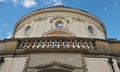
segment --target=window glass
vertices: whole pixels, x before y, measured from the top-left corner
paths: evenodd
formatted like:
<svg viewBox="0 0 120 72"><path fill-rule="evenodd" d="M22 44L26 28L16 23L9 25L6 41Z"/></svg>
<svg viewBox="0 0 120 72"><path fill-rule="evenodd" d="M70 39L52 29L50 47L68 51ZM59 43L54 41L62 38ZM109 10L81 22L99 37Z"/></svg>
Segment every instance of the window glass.
<svg viewBox="0 0 120 72"><path fill-rule="evenodd" d="M58 21L57 23L56 21L55 27L58 29L63 29L63 22L62 21Z"/></svg>
<svg viewBox="0 0 120 72"><path fill-rule="evenodd" d="M25 34L28 34L30 32L31 28L31 26L27 26L24 31Z"/></svg>
<svg viewBox="0 0 120 72"><path fill-rule="evenodd" d="M92 34L94 34L94 28L92 26L88 26L88 31Z"/></svg>

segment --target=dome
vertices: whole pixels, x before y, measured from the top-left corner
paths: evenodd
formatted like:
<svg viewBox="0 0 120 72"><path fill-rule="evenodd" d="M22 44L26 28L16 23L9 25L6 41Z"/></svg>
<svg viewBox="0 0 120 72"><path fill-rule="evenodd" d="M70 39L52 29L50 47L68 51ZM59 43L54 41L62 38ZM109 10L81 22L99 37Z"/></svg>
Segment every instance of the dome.
<svg viewBox="0 0 120 72"><path fill-rule="evenodd" d="M14 30L14 38L24 38L41 37L46 37L57 36L61 36L78 37L91 38L95 38L106 39L106 31L104 25L98 18L91 14L85 11L68 7L62 6L53 6L55 7L51 7L40 9L28 14L20 19L17 23Z"/></svg>

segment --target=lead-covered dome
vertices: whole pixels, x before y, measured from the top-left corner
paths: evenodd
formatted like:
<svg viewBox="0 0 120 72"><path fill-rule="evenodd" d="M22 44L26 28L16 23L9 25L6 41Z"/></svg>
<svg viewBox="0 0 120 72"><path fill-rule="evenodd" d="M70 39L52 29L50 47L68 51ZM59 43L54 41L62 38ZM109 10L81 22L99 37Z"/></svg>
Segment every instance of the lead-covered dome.
<svg viewBox="0 0 120 72"><path fill-rule="evenodd" d="M104 39L106 38L106 31L104 26L102 22L97 18L89 13L82 10L72 8L61 6L53 6L55 7L44 8L33 12L25 16L18 21L15 27L14 32L14 38L22 38L39 37L43 37L60 36L77 37L93 38L97 38Z"/></svg>

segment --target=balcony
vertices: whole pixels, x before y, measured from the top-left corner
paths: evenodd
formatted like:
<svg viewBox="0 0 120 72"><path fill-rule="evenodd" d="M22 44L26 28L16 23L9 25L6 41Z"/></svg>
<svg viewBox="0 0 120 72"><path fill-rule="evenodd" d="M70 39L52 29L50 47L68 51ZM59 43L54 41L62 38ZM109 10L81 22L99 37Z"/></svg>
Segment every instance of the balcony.
<svg viewBox="0 0 120 72"><path fill-rule="evenodd" d="M43 37L39 38L35 38L21 39L18 40L17 50L22 50L20 49L27 50L37 50L35 49L40 50L49 50L47 49L52 50L54 49L55 51L56 49L59 50L72 49L87 50L91 49L95 49L95 44L94 46L95 42L94 44L94 39L83 38L71 37Z"/></svg>
<svg viewBox="0 0 120 72"><path fill-rule="evenodd" d="M8 39L7 39L0 41L0 54L22 54L31 53L35 52L33 53L42 52L62 52L60 51L65 52L82 52L88 54L107 54L111 53L111 49L113 53L114 54L118 55L119 51L119 47L117 47L120 43L119 41L112 42L112 43L107 40L100 39L90 38L73 37L40 37L38 38L22 38L14 39L16 38Z"/></svg>

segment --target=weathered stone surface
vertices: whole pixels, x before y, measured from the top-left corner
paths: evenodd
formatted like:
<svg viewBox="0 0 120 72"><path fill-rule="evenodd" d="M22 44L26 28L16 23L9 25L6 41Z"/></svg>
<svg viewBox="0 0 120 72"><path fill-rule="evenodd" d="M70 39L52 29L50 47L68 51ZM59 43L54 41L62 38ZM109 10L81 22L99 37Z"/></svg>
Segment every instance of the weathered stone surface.
<svg viewBox="0 0 120 72"><path fill-rule="evenodd" d="M31 54L29 63L27 72L32 72L30 71L35 72L36 72L40 70L53 68L54 70L54 68L59 69L72 70L69 72L83 72L84 67L83 69L82 59L83 60L80 53L75 54L77 53L41 53L39 54ZM42 72L41 70L40 72Z"/></svg>
<svg viewBox="0 0 120 72"><path fill-rule="evenodd" d="M112 43L110 44L113 51L120 51L120 42L118 43Z"/></svg>
<svg viewBox="0 0 120 72"><path fill-rule="evenodd" d="M0 51L4 49L4 43L2 41L0 44Z"/></svg>
<svg viewBox="0 0 120 72"><path fill-rule="evenodd" d="M81 54L73 54L75 53L71 54L73 53L68 54L64 53L65 54L59 53L55 54L57 53L42 53L40 54L33 54L30 56L30 60L29 67L40 66L38 65L48 64L52 62L56 62L54 61L59 62L61 62L63 64L67 64L72 65L78 67L82 67L82 61Z"/></svg>
<svg viewBox="0 0 120 72"><path fill-rule="evenodd" d="M106 41L104 41L96 40L96 48L99 50L110 50L110 46L108 42Z"/></svg>
<svg viewBox="0 0 120 72"><path fill-rule="evenodd" d="M17 45L17 41L6 41L8 42L4 42L4 49L5 53L14 53Z"/></svg>

